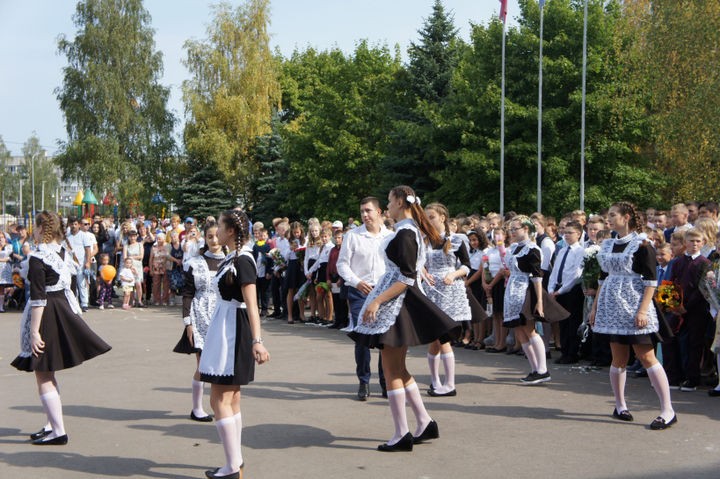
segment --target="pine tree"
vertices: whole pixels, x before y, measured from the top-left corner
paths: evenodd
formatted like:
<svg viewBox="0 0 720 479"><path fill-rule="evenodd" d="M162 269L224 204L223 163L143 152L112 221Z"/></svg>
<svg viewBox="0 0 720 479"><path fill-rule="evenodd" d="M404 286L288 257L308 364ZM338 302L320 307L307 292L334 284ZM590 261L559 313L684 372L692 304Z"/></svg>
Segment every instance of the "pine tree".
<svg viewBox="0 0 720 479"><path fill-rule="evenodd" d="M180 190L177 209L183 216L194 216L198 218L203 218L209 215L213 215L217 218L220 213L234 207L234 198L221 173L211 165L201 167L199 162L190 161L189 165L196 167L195 172L184 181Z"/></svg>

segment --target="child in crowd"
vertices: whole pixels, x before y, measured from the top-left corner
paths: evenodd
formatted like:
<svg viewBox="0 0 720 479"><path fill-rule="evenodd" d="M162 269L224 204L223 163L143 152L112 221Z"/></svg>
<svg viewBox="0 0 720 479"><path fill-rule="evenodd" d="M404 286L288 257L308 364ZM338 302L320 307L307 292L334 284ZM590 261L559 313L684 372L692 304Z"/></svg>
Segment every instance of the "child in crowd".
<svg viewBox="0 0 720 479"><path fill-rule="evenodd" d="M123 304L122 308L126 310L131 308L130 304L135 288L135 280L137 273L135 267L134 267L132 258L128 258L125 259L123 268L119 271L119 277L124 296L123 297Z"/></svg>
<svg viewBox="0 0 720 479"><path fill-rule="evenodd" d="M682 289L682 305L672 311L677 318L674 322L677 335L672 342L663 344L664 365L671 385L679 385L681 391L695 391L701 380L700 369L705 347L704 338L711 320L708 303L700 291L699 286L702 275L711 262L700 253L706 242L703 233L694 227L683 232L684 236L685 254L674 261L669 279Z"/></svg>
<svg viewBox="0 0 720 479"><path fill-rule="evenodd" d="M334 323L329 327L333 329L340 329L346 327L349 320L348 315L347 294L343 279L339 275L337 269L337 262L342 244L343 240L343 232L341 228L333 232L333 237L335 245L329 252L327 269L326 274L328 284L329 283L332 296L332 301L335 314Z"/></svg>
<svg viewBox="0 0 720 479"><path fill-rule="evenodd" d="M97 288L97 294L99 309L113 309L112 300L113 283L114 277L108 280L104 280L103 270L110 266L110 255L106 253L102 253L100 256L100 264L98 269Z"/></svg>
<svg viewBox="0 0 720 479"><path fill-rule="evenodd" d="M503 325L503 312L505 288L505 273L506 269L505 258L506 251L505 246L505 240L506 236L505 231L502 227L498 227L491 231L493 247L487 251L487 263L483 262L482 267L488 269L490 274L483 276L482 281L488 303L492 304L493 331L486 341L486 352L494 353L505 352L507 349L506 337L509 331Z"/></svg>
<svg viewBox="0 0 720 479"><path fill-rule="evenodd" d="M316 294L316 302L322 325L330 325L333 317L333 300L329 285L327 278L327 267L329 259L329 255L333 247L331 240L332 230L325 228L319 235L321 243L316 262L309 269Z"/></svg>

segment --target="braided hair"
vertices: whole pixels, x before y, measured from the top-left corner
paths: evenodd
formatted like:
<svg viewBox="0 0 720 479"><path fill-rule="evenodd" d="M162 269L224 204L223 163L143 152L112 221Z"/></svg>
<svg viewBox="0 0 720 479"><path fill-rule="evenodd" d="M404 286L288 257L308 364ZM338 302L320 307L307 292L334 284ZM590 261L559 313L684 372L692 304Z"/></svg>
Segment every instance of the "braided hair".
<svg viewBox="0 0 720 479"><path fill-rule="evenodd" d="M49 243L54 240L60 243L64 238L62 223L58 215L54 213L46 211L42 211L36 215L35 222L36 227L39 228L42 234L40 241L43 243Z"/></svg>
<svg viewBox="0 0 720 479"><path fill-rule="evenodd" d="M246 214L242 211L237 209L227 210L221 214L220 221L224 223L227 229L232 229L235 233L235 248L238 254L242 247L250 239L250 221Z"/></svg>
<svg viewBox="0 0 720 479"><path fill-rule="evenodd" d="M640 214L636 206L629 202L625 201L621 201L611 205L622 215L626 215L627 213L630 217L628 223L629 231L642 232L644 223Z"/></svg>
<svg viewBox="0 0 720 479"><path fill-rule="evenodd" d="M434 247L442 245L444 240L439 234L429 221L425 212L420 205L420 200L416 195L413 189L406 185L401 185L391 189L390 194L395 198L404 200L405 208L410 210L413 219L425 237L425 241L430 243Z"/></svg>

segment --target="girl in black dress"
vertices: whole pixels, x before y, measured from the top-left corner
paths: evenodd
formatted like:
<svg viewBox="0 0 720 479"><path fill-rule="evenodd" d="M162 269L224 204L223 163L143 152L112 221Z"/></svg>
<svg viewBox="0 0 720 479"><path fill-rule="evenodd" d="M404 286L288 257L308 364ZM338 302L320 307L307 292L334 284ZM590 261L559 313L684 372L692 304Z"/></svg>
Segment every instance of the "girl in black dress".
<svg viewBox="0 0 720 479"><path fill-rule="evenodd" d="M40 398L48 420L48 425L30 436L34 445L67 445L68 437L64 428L61 400L59 396L55 371L70 368L110 350L110 346L95 334L80 317L81 309L71 289L71 277L77 270L77 264L73 262L71 252L65 251L61 245L64 236L60 219L56 214L43 211L36 216L36 226L34 233L37 250L30 255L29 262L30 301L26 304L21 323L21 352L11 364L19 370L35 373Z"/></svg>
<svg viewBox="0 0 720 479"><path fill-rule="evenodd" d="M234 250L219 264L213 283L217 295L216 304L205 339L205 343L199 366L200 377L202 381L211 383L211 393L210 402L215 416L217 429L225 452L226 462L223 467L205 472L208 478L239 479L242 475L243 462L241 450L242 417L240 410L240 386L248 384L254 380L254 362L261 364L268 361L270 357L263 344L256 290L256 266L252 251L249 220L243 212L236 210L228 210L221 215L217 231L218 240L222 245Z"/></svg>
<svg viewBox="0 0 720 479"><path fill-rule="evenodd" d="M383 368L386 380L388 399L395 427L395 434L389 441L378 446L379 451L411 451L414 444L439 437L438 425L427 413L415 380L406 367L407 347L434 342L437 338L444 342L458 338L462 326L453 320L426 297L418 283L419 275L425 264L427 243L440 246L444 241L429 222L414 191L409 186L399 186L391 190L388 196L388 215L396 221L394 233L383 240L383 250L385 254L386 271L366 299L359 316L361 320L349 334L352 339L361 344L381 349ZM406 401L416 417L417 426L414 434L409 432L406 414Z"/></svg>

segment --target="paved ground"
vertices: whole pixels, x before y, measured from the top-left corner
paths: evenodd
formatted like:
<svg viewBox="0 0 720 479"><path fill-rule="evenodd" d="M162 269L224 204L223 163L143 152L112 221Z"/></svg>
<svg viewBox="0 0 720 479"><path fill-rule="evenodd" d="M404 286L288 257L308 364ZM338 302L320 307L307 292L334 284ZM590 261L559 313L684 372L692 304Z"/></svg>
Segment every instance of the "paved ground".
<svg viewBox="0 0 720 479"><path fill-rule="evenodd" d="M517 380L526 373L527 362L521 357L457 350L458 396L454 398L426 398L427 408L440 425L441 438L407 453L385 454L374 449L393 433L387 403L377 395L364 404L353 399L357 390L351 341L340 332L306 325L288 325L275 321L264 323L264 336L273 360L257 369L257 381L243 390L245 478L439 478L458 477L581 478L720 477L720 399L709 398L704 391L673 394L680 423L666 431L651 431L646 427L657 414L657 399L646 379L628 379L628 402L637 422L623 423L610 419L613 406L606 372L567 366L552 366L553 381L543 386L523 387ZM26 436L40 428L45 421L31 374L17 372L9 363L17 355L19 312L0 315L0 414L0 478L202 478L204 469L221 465L224 457L213 425L190 421L190 381L195 359L170 352L182 330L179 308L150 310L89 311L85 320L114 348L111 352L76 368L58 373L70 441L67 446L39 448L30 445ZM424 348L412 349L409 367L423 387L429 383ZM372 393L380 392L375 381Z"/></svg>

